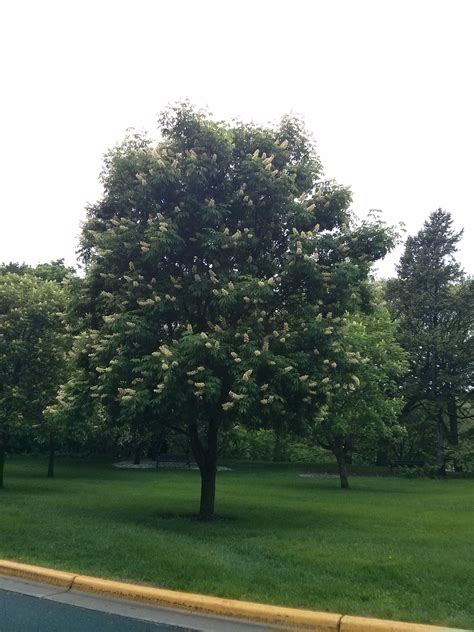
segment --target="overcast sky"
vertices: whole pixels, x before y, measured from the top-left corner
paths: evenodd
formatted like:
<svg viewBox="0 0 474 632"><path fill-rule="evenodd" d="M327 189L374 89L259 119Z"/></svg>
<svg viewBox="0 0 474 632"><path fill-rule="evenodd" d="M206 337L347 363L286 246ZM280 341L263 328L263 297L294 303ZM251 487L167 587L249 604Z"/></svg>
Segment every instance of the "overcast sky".
<svg viewBox="0 0 474 632"><path fill-rule="evenodd" d="M34 263L63 257L72 264L85 205L101 196L98 176L104 151L120 140L129 126L154 132L157 112L170 102L186 97L221 118L239 117L265 123L291 111L303 115L314 134L327 175L352 187L355 211L362 216L371 208L381 209L387 223L405 222L409 234L418 230L430 212L440 206L452 212L457 227L466 229L459 258L468 272L474 272L473 176L474 172L474 2L467 0L366 0L250 0L148 0L42 1L3 0L0 5L1 148L0 260ZM391 274L399 251L382 263L381 273Z"/></svg>

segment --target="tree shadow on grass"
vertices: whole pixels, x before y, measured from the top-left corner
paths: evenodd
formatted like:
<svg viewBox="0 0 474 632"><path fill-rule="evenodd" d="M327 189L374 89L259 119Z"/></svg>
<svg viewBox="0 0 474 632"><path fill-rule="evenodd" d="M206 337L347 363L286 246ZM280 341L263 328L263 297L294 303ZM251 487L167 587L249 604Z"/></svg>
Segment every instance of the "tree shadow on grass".
<svg viewBox="0 0 474 632"><path fill-rule="evenodd" d="M253 503L245 502L239 503L238 507L230 507L223 504L222 509L217 511L214 519L210 521L200 521L196 512L188 511L192 503L172 509L169 502L164 502L162 507L141 505L122 498L121 505L105 506L95 504L92 506L68 507L68 513L72 518L76 513L82 519L87 518L107 524L118 524L159 531L178 533L189 533L206 536L207 530L225 535L228 527L236 527L240 530L251 531L255 534L268 532L273 530L284 531L307 529L308 525L315 525L315 529L326 531L334 527L355 529L352 515L341 515L336 507L319 511L310 510L300 507L275 508L271 510L266 506L260 507Z"/></svg>
<svg viewBox="0 0 474 632"><path fill-rule="evenodd" d="M207 522L214 523L238 522L239 518L236 514L232 515L224 513L222 514L218 513L209 521L201 519L197 513L176 511L174 512L161 511L154 514L155 518L161 521L174 520L179 520L203 523Z"/></svg>

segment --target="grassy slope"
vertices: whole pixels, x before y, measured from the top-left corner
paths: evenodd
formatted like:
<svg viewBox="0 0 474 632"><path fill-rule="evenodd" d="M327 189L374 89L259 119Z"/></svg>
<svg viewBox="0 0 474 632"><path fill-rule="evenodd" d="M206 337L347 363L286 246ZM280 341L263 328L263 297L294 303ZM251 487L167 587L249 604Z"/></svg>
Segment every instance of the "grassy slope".
<svg viewBox="0 0 474 632"><path fill-rule="evenodd" d="M44 479L45 465L42 461L15 459L6 464L6 489L0 492L0 556L95 575L156 584L160 586L257 601L354 614L435 623L467 628L474 626L473 578L474 559L473 480L441 481L359 477L352 480L353 490L342 492L335 478L299 478L297 468L245 467L218 476L218 509L221 519L207 525L187 518L196 507L200 481L197 472L117 471L105 465L59 463L57 480Z"/></svg>

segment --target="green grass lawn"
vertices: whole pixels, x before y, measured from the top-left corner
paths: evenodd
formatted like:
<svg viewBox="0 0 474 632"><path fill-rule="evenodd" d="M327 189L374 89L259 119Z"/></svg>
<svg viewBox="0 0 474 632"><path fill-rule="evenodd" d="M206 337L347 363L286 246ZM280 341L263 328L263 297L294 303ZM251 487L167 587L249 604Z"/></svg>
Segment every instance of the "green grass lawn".
<svg viewBox="0 0 474 632"><path fill-rule="evenodd" d="M283 605L468 628L474 627L474 531L473 508L474 479L442 481L398 478L354 477L350 491L340 491L337 478L300 478L301 467L238 466L232 471L219 474L217 508L220 518L208 524L191 519L189 514L198 509L199 474L192 471L123 471L104 465L59 461L56 480L46 480L43 459L10 459L6 465L5 488L0 494L0 557L105 577L153 584L163 587Z"/></svg>

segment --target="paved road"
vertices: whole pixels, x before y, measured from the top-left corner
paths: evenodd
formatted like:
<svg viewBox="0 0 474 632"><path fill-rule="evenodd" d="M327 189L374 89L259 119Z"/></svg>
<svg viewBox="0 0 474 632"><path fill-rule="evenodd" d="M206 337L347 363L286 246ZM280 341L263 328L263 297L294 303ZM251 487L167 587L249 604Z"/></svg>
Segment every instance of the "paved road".
<svg viewBox="0 0 474 632"><path fill-rule="evenodd" d="M0 577L0 632L173 632L195 631L206 632L262 632L271 628L250 623L235 621L228 619L203 616L183 611L138 604L134 602L105 598L57 587L4 577Z"/></svg>

